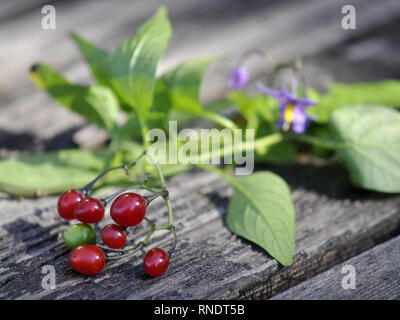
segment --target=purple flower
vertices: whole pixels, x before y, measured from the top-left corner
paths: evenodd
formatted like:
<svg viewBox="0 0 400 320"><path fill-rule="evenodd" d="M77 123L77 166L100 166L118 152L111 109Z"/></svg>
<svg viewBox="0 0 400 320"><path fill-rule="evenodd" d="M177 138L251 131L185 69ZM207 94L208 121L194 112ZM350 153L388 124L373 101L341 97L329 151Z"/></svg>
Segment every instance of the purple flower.
<svg viewBox="0 0 400 320"><path fill-rule="evenodd" d="M294 96L287 92L285 88L282 88L281 91L277 91L264 86L262 83L257 83L258 89L265 94L274 98L278 100L280 104L279 111L279 118L278 125L282 130L287 131L290 129L292 131L296 134L301 134L305 132L311 120L315 120L312 117L308 116L305 110L309 105L315 105L315 102L309 99L305 98L299 98Z"/></svg>
<svg viewBox="0 0 400 320"><path fill-rule="evenodd" d="M231 70L229 74L228 81L228 88L231 89L236 90L240 90L246 85L249 80L250 77L248 71L242 67L238 67L236 68Z"/></svg>

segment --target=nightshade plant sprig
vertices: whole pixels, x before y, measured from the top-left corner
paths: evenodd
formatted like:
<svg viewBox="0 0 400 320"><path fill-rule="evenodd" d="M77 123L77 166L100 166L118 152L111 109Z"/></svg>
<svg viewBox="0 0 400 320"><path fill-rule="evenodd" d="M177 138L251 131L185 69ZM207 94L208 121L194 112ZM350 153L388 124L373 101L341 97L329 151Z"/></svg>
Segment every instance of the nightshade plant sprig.
<svg viewBox="0 0 400 320"><path fill-rule="evenodd" d="M274 79L283 69L296 64L291 62L275 62L257 90L250 91L254 77L245 66L246 58L227 76L228 88L225 99L209 105L203 105L199 97L201 82L211 63L216 62L216 57L203 57L184 62L164 74L156 75L157 66L167 47L172 30L165 8L161 8L127 40L123 42L111 53L74 34L70 36L79 49L91 72L95 83L90 85L73 84L50 67L41 63L35 64L30 71L31 80L65 108L80 115L106 132L111 141L95 151L76 149L55 151L16 159L0 160L0 188L11 194L22 196L57 194L69 189L76 190L108 168L120 167L109 171L89 187L94 191L112 186L126 187L141 186L137 181L144 171L151 175L168 176L190 169L190 165L179 163L150 167L142 162L130 168L129 176L122 173L121 163L128 163L140 155L151 143L145 138L150 129L157 128L167 131L169 120L177 120L181 127L197 117L208 119L218 128L255 130L255 141L241 144L241 151L254 152L257 164L270 164L287 165L296 161L299 150L321 157L336 155L348 170L351 182L358 187L388 193L400 193L400 116L396 109L400 104L400 80L390 80L368 83L343 84L331 83L323 95L302 85L286 93ZM203 169L212 171L228 181L234 190L228 204L227 225L232 232L259 245L280 263L286 266L292 264L295 246L295 211L288 185L281 177L270 171L259 170L249 175L235 178L230 173L231 166L220 168L208 165L198 165ZM83 211L76 214L84 221L93 221L92 214L86 215L86 209L101 215L101 201L84 200L85 187L81 196L71 191L70 197L82 197ZM113 226L104 230L104 236L118 234L116 241L106 241L111 247L119 247L124 241L120 227ZM214 157L216 153L201 149L199 156L203 161ZM221 157L234 152L232 147L222 145L218 151ZM224 116L220 111L235 106L237 113L231 117ZM158 228L149 220L149 232L142 242L146 242ZM110 257L132 252L118 252L125 249L108 248ZM173 234L172 223L169 219L168 228ZM68 218L72 211L62 213ZM81 228L91 234L87 226ZM162 186L154 192L163 190Z"/></svg>
<svg viewBox="0 0 400 320"><path fill-rule="evenodd" d="M176 235L173 223L171 206L163 175L157 163L147 152L143 152L136 160L129 164L111 168L104 171L80 190L68 190L61 194L58 200L57 209L59 214L63 219L70 220L75 219L82 222L71 226L63 233L64 241L67 247L72 250L69 255L68 262L73 270L85 275L94 275L100 272L104 268L106 261L126 256L126 253L133 253L144 245L148 244L154 232L160 230L167 230L173 233L174 241L168 253L160 248L152 248L145 256L143 262L143 270L150 276L155 277L160 276L167 270L171 256L176 246ZM97 181L113 170L124 169L127 173L129 167L136 164L143 156L147 156L157 169L163 189L157 191L147 186L143 186L154 193L144 196L136 193L120 191L102 199L88 197L88 193ZM163 226L158 226L152 221L146 217L146 212L150 203L160 196L164 198L168 211L168 223ZM129 247L124 247L127 241L126 232L128 228L139 225L144 219L150 224L150 228L144 239ZM104 245L95 245L96 241L95 230L88 224L97 224L103 219L106 207L111 201L110 214L115 223L104 226L101 231L101 238ZM109 252L105 255L104 251Z"/></svg>

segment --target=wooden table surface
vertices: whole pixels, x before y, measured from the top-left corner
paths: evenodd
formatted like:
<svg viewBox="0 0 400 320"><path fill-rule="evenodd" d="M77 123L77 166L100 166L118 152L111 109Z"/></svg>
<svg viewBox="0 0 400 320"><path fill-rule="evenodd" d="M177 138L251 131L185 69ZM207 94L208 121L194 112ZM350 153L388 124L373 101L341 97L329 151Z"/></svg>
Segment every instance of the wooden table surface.
<svg viewBox="0 0 400 320"><path fill-rule="evenodd" d="M9 299L252 299L399 299L400 196L355 189L349 183L347 175L340 163L321 164L317 160L288 166L264 166L285 178L291 187L297 213L295 258L292 267L281 267L260 248L232 234L224 224L228 198L232 191L225 182L213 174L196 171L184 173L168 180L177 225L178 247L166 275L156 279L145 278L141 270L141 254L111 263L98 277L85 277L72 272L66 262L67 252L59 236L68 224L58 218L55 209L56 197L18 200L0 192L0 299ZM351 0L357 11L357 30L343 30L340 24L342 16L339 9L349 1L308 1L170 0L108 1L104 0L62 1L27 0L23 2L0 1L0 158L18 156L51 149L69 147L88 126L77 116L59 107L28 81L27 70L34 61L45 61L74 81L89 82L91 77L66 33L74 31L109 49L131 34L160 4L167 4L174 29L174 35L166 56L161 63L161 71L191 57L214 54L228 54L236 58L247 49L260 48L283 60L304 56L306 69L315 85L327 81L368 81L386 78L400 78L399 38L400 10L398 0ZM221 94L225 84L226 71L234 63L234 59L223 63L205 90L205 96L211 99ZM57 29L49 32L41 29L41 6L53 2L57 12ZM345 265L353 265L357 273L357 288L345 291L340 284L344 275L341 271ZM44 290L41 285L43 265L55 266L57 286L55 290ZM170 238L160 233L153 245L168 246ZM163 214L163 208L157 202L151 209L151 216L156 217ZM135 231L139 237L146 231L140 227Z"/></svg>

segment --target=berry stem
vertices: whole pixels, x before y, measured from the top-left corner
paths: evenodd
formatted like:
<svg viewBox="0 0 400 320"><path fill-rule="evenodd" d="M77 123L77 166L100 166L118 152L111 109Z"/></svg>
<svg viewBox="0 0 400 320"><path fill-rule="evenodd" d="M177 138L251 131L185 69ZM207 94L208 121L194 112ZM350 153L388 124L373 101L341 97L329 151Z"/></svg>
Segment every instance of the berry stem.
<svg viewBox="0 0 400 320"><path fill-rule="evenodd" d="M145 238L134 245L130 247L122 249L112 249L107 247L99 246L100 247L105 250L113 252L122 253L130 252L132 253L144 245L148 244L152 236L155 231L167 230L172 232L174 234L174 238L176 239L175 228L171 225L157 226L151 220L147 219L145 221L149 222L150 226L149 230L146 235ZM176 246L175 244L174 247Z"/></svg>
<svg viewBox="0 0 400 320"><path fill-rule="evenodd" d="M146 151L143 151L139 157L130 163L106 169L95 178L82 188L78 191L82 193L86 196L95 183L105 175L109 172L114 170L123 169L128 176L129 174L129 167L136 165L139 161L146 153Z"/></svg>
<svg viewBox="0 0 400 320"><path fill-rule="evenodd" d="M143 197L146 203L146 205L148 205L154 200L160 196L164 197L168 196L168 190L164 189L162 190L154 193L148 196L145 196Z"/></svg>
<svg viewBox="0 0 400 320"><path fill-rule="evenodd" d="M147 138L148 128L145 117L141 114L138 114L138 118L141 131L143 146L144 144L145 148L149 147L150 143L146 138Z"/></svg>
<svg viewBox="0 0 400 320"><path fill-rule="evenodd" d="M146 154L148 158L152 163L155 167L159 176L162 187L166 190L168 190L167 189L164 177L161 169L159 165L155 159L148 153ZM163 196L167 207L168 213L168 225L171 226L173 225L173 220L172 209L169 196L169 193Z"/></svg>
<svg viewBox="0 0 400 320"><path fill-rule="evenodd" d="M168 252L169 257L171 257L174 252L175 252L177 243L177 237L175 228L172 224L171 229L171 231L173 235L174 240L172 245L169 251Z"/></svg>
<svg viewBox="0 0 400 320"><path fill-rule="evenodd" d="M119 259L123 253L125 256L134 254L135 252L143 246L149 243L155 231L167 230L171 232L174 239L169 253L170 257L176 248L177 238L175 228L173 222L172 209L168 191L166 185L164 176L160 167L156 160L145 150L142 154L145 154L156 169L161 183L162 190L158 191L151 195L144 197L147 204L155 199L160 196L163 197L167 207L168 215L168 223L162 226L158 226L151 220L145 217L145 219L150 225L149 229L143 240L139 241L133 246L122 249L113 249L102 246L98 246L103 249L110 252L119 253L118 255L108 256L107 257L108 260Z"/></svg>

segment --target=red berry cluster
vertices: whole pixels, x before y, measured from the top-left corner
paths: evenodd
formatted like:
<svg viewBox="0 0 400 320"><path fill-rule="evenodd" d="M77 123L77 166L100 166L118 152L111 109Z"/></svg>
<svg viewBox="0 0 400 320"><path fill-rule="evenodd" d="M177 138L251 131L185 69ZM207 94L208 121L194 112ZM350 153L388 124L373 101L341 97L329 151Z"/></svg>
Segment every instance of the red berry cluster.
<svg viewBox="0 0 400 320"><path fill-rule="evenodd" d="M69 228L64 234L64 240L68 248L72 248L68 260L68 262L72 269L84 275L94 275L100 272L104 268L107 258L103 249L114 251L123 248L127 241L126 228L138 225L144 220L148 204L159 195L163 195L163 192L156 193L148 197L144 197L136 193L130 192L123 193L117 196L110 206L110 216L115 223L104 226L101 231L101 238L106 247L102 249L101 247L95 245L95 234L93 228L87 224L99 223L103 218L105 213L105 209L109 201L106 199L98 199L91 197L87 197L88 190L94 183L100 177L110 170L109 168L81 190L69 190L60 195L57 206L59 215L64 219L69 220L76 219L82 223ZM167 270L169 263L169 254L160 248L154 248L145 255L143 262L143 267L146 274L153 277L161 276ZM169 193L165 190L164 195ZM110 197L114 198L114 194Z"/></svg>

